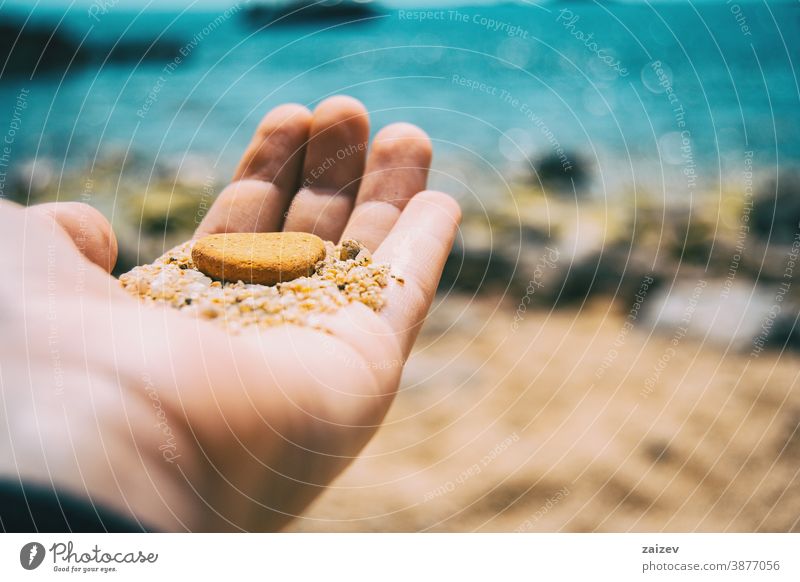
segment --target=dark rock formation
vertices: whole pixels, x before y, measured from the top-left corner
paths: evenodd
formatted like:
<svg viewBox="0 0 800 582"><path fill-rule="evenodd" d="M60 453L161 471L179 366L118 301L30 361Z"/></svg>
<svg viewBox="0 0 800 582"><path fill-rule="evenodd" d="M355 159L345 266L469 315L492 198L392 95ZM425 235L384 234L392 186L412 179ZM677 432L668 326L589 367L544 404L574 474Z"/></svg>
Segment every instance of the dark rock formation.
<svg viewBox="0 0 800 582"><path fill-rule="evenodd" d="M247 7L242 13L249 24L260 27L268 24L283 25L311 24L324 22L331 23L340 23L357 21L380 13L379 9L371 2L356 2L349 0L335 2L329 1L317 2L298 0L276 6L256 3Z"/></svg>
<svg viewBox="0 0 800 582"><path fill-rule="evenodd" d="M75 64L83 64L88 57L87 53L78 51L78 42L69 35L60 30L54 29L46 25L17 22L4 18L0 23L0 54L6 55L4 75L23 75L30 76L37 72L42 73L66 69L74 58Z"/></svg>
<svg viewBox="0 0 800 582"><path fill-rule="evenodd" d="M753 208L753 232L763 239L770 238L770 244L791 245L800 228L800 171L782 171L777 178L766 183L759 194Z"/></svg>
<svg viewBox="0 0 800 582"><path fill-rule="evenodd" d="M0 58L0 69L5 61L4 76L24 75L30 77L62 72L91 64L124 62L153 61L165 62L172 59L177 55L181 45L175 40L161 39L157 41L143 40L121 40L115 44L86 42L81 46L79 40L63 28L58 28L51 24L39 22L33 23L4 17L0 24L0 55L6 55L6 59Z"/></svg>
<svg viewBox="0 0 800 582"><path fill-rule="evenodd" d="M555 153L549 153L533 160L534 171L531 178L534 183L546 189L551 188L557 190L567 190L572 191L573 183L577 191L583 189L589 182L591 178L591 167L578 153L566 151L561 154Z"/></svg>

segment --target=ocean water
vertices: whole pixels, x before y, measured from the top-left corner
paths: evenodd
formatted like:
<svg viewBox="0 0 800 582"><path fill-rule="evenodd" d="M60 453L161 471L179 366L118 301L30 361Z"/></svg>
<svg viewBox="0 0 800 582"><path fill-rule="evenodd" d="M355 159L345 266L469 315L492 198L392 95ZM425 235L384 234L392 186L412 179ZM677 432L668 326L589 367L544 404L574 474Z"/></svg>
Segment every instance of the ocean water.
<svg viewBox="0 0 800 582"><path fill-rule="evenodd" d="M555 2L433 9L393 9L361 23L258 27L240 12L123 12L112 8L91 18L85 6L64 12L33 11L32 20L60 21L59 27L101 52L118 38L148 41L160 36L184 48L179 63L162 60L91 65L60 74L0 78L0 114L12 117L20 90L28 91L15 135L11 165L35 157L48 157L64 168L85 165L106 151L124 152L147 165L163 159L183 160L188 153L206 158L215 171L229 172L259 119L271 106L290 101L312 106L331 94L346 93L361 99L371 111L374 128L399 120L417 123L431 135L436 151L435 181L448 180L463 187L478 175L498 180L523 171L532 160L551 154L567 164L581 158L593 166L595 181L603 191L631 184L674 184L675 196L691 194L693 182L711 190L741 170L751 151L754 166L769 174L800 160L800 90L796 70L800 57L800 6L797 2L637 3ZM27 14L0 8L0 19Z"/></svg>

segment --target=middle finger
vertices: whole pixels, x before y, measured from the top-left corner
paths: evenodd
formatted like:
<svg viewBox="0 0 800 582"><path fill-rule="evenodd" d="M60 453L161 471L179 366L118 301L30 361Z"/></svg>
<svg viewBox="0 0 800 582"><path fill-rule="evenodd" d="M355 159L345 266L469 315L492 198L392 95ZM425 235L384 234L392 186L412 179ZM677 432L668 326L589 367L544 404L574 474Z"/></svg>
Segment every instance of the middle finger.
<svg viewBox="0 0 800 582"><path fill-rule="evenodd" d="M369 123L367 111L359 101L345 96L336 96L323 101L314 112L310 137L305 158L301 188L294 198L285 222L284 230L311 232L327 240L338 241L350 214L364 169L369 133Z"/></svg>

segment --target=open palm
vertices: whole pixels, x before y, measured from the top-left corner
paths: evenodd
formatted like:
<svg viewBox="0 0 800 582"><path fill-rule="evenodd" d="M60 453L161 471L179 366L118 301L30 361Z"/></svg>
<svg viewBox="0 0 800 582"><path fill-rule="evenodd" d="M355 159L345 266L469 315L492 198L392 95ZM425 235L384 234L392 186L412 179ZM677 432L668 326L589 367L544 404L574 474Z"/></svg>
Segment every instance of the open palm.
<svg viewBox="0 0 800 582"><path fill-rule="evenodd" d="M358 303L326 316L328 333L289 325L232 335L213 323L190 318L171 309L146 307L126 294L109 274L116 257L116 244L106 221L92 208L71 202L25 208L0 203L1 263L5 276L0 282L0 294L5 304L0 352L1 417L10 435L0 443L0 472L70 491L154 528L169 530L276 530L302 511L359 452L380 424L397 389L403 365L429 307L460 219L458 206L448 195L424 190L432 151L427 135L414 126L398 123L380 131L367 152L369 121L363 106L351 98L335 97L322 102L313 113L298 105L279 106L264 118L231 183L219 196L197 232L310 231L325 239L356 238L373 251L375 261L389 263L402 282L392 280L386 289L387 305L379 314Z"/></svg>

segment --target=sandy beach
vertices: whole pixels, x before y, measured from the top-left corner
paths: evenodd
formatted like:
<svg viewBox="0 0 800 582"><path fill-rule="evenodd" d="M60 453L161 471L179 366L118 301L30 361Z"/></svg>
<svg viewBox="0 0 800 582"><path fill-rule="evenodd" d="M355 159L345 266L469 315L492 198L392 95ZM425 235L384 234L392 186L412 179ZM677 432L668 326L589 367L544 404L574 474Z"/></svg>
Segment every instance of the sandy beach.
<svg viewBox="0 0 800 582"><path fill-rule="evenodd" d="M437 305L405 370L403 386L384 427L357 460L290 530L300 531L799 531L800 404L797 393L798 356L765 351L755 358L684 339L650 391L643 387L672 342L670 336L652 336L634 328L611 367L601 365L624 323L624 313L602 301L582 310L529 312L514 333L514 304L451 295Z"/></svg>

